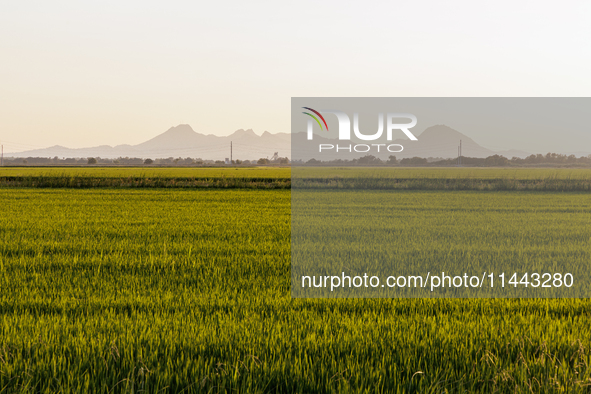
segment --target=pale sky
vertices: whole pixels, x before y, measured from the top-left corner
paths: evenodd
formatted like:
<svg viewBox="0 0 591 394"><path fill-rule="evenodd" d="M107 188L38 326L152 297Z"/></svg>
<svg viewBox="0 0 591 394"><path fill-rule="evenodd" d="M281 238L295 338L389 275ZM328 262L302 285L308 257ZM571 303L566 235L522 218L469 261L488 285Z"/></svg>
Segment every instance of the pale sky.
<svg viewBox="0 0 591 394"><path fill-rule="evenodd" d="M480 2L471 0L431 1L208 1L52 1L0 0L0 141L8 152L58 145L75 148L101 145L138 144L180 123L189 123L197 133L228 135L239 128L251 128L256 132L290 132L290 97L295 96L380 96L391 97L444 96L591 96L591 2L523 0ZM476 142L491 148L511 148L529 150L527 146L511 144L491 135L470 135ZM553 142L536 141L539 151L555 151Z"/></svg>

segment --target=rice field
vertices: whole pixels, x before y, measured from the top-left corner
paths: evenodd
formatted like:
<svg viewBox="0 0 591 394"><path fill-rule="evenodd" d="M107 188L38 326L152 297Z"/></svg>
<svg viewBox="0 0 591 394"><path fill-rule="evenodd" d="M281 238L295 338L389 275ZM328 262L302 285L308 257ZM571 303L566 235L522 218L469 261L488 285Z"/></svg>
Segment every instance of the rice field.
<svg viewBox="0 0 591 394"><path fill-rule="evenodd" d="M297 297L529 297L543 298L591 296L591 282L588 273L591 250L591 200L588 193L479 191L319 189L292 189L292 296ZM343 275L362 278L364 274L374 278L374 285L364 284L341 286ZM463 275L472 278L473 285L451 285L451 279L443 286L442 272L456 281ZM322 279L329 275L332 285L322 285ZM400 286L386 285L388 277ZM566 285L562 281L563 276L570 278ZM508 283L515 274L513 284ZM310 278L304 286L304 278Z"/></svg>
<svg viewBox="0 0 591 394"><path fill-rule="evenodd" d="M432 190L506 190L585 192L591 191L591 170L577 169L500 169L452 168L438 169L371 167L362 168L330 167L306 167L282 168L278 167L226 168L107 168L96 167L92 168L51 167L37 168L6 168L0 168L0 188L28 187L39 188L186 188L233 189L240 188L263 189L304 189L308 188L331 189Z"/></svg>
<svg viewBox="0 0 591 394"><path fill-rule="evenodd" d="M550 169L528 168L473 168L469 167L455 168L359 167L294 167L294 170L311 177L324 177L328 175L342 178L379 177L406 179L518 179L524 180L557 179L591 180L591 169ZM232 168L214 167L209 168L199 167L156 167L152 168L146 167L0 167L0 177L94 177L117 178L135 177L152 178L182 178L189 177L204 178L227 177L252 178L289 178L292 174L292 169L288 167L236 167Z"/></svg>
<svg viewBox="0 0 591 394"><path fill-rule="evenodd" d="M237 189L86 188L0 188L0 393L202 393L409 393L479 392L483 393L588 392L591 388L590 358L591 332L591 303L586 299L292 299L290 293L291 192L287 190ZM586 192L452 191L388 191L403 194L416 205L404 207L420 220L435 219L455 204L491 224L510 222L522 232L522 241L544 233L553 244L536 246L539 253L578 253L575 264L588 264L585 224L590 211ZM453 223L438 222L458 237L468 240L485 255L487 245L503 248L502 233L466 232ZM531 218L538 220L535 226L527 226ZM499 237L490 244L491 233Z"/></svg>
<svg viewBox="0 0 591 394"><path fill-rule="evenodd" d="M490 168L460 167L455 168L443 167L439 168L377 167L294 167L292 171L298 177L322 178L326 176L344 178L386 178L423 180L438 179L476 179L481 180L496 179L519 180L547 180L551 179L570 180L591 180L591 169L553 169L531 168L512 168L508 167Z"/></svg>
<svg viewBox="0 0 591 394"><path fill-rule="evenodd" d="M228 178L236 177L241 178L290 178L290 168L286 167L233 167L228 168L218 167L107 167L0 167L0 177L41 177L70 178L75 177L82 178L86 177L97 178L125 178L129 177L142 178L219 178L223 177Z"/></svg>

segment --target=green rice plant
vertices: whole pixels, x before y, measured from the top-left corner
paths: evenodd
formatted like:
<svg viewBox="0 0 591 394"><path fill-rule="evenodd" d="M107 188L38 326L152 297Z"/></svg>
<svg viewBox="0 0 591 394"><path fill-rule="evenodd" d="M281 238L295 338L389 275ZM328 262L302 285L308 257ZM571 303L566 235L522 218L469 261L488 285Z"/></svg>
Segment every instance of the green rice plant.
<svg viewBox="0 0 591 394"><path fill-rule="evenodd" d="M291 299L290 292L290 190L232 189L228 190L136 188L114 189L0 188L0 392L5 393L241 393L453 393L458 392L503 393L586 393L591 386L590 329L591 305L587 299ZM403 230L416 233L421 242L396 245L401 255L411 256L416 247L427 247L426 258L449 252L449 239L465 244L481 256L497 253L507 259L525 245L532 249L530 257L553 258L575 266L588 266L589 222L591 205L586 193L458 191L384 191L405 202L391 217L413 217L401 223Z"/></svg>

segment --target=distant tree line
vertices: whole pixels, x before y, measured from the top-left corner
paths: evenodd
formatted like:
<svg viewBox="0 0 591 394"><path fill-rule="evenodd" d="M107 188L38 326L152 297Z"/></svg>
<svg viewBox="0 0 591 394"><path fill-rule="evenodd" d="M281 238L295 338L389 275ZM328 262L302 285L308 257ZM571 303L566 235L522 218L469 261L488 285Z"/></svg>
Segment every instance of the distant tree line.
<svg viewBox="0 0 591 394"><path fill-rule="evenodd" d="M243 165L287 165L292 162L286 157L279 157L275 159L261 158L257 160L204 160L200 158L161 158L157 159L121 157L116 159L107 159L98 157L82 158L58 158L28 157L26 158L4 158L4 166L37 165L83 165L160 166L204 166ZM495 155L484 158L462 157L461 162L462 166L479 167L525 167L532 166L573 167L591 167L591 155L578 157L571 155L549 153L545 155L534 154L524 158L514 157L510 159L500 155ZM328 161L320 161L312 158L306 162L300 161L294 162L300 165L346 166L350 165L414 167L418 166L433 167L450 167L458 165L458 159L428 158L417 157L398 159L392 155L386 160L371 155L367 155L357 159L345 160L341 159Z"/></svg>
<svg viewBox="0 0 591 394"><path fill-rule="evenodd" d="M525 158L514 157L510 159L500 155L495 155L484 158L461 157L461 166L480 167L496 167L513 166L517 167L538 166L568 167L568 166L591 167L591 155L587 156L577 157L574 155L567 155L552 153L545 154L547 155L537 154L531 155ZM388 160L383 160L372 155L367 155L357 159L345 160L340 159L328 161L320 161L315 159L311 159L306 162L300 161L296 161L293 163L309 165L341 166L354 165L379 166L403 166L449 167L459 165L458 159L426 158L417 157L398 159L394 156L389 156Z"/></svg>
<svg viewBox="0 0 591 394"><path fill-rule="evenodd" d="M79 158L60 158L56 156L52 158L40 157L12 158L4 158L3 163L6 166L15 166L28 165L32 166L39 165L72 165L77 166L94 165L147 166L188 166L229 165L286 165L290 163L288 157L282 157L272 160L265 158L261 158L257 160L234 160L230 161L222 160L204 160L200 158L192 158L188 157L184 158L175 158L171 157L158 159L130 157L122 157L115 159L110 159L97 157Z"/></svg>

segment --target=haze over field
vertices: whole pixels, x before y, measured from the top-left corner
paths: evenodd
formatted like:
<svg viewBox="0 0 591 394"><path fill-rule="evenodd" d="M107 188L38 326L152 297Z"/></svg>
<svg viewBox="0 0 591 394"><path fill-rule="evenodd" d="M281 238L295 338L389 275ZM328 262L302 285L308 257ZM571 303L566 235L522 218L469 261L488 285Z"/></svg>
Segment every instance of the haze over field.
<svg viewBox="0 0 591 394"><path fill-rule="evenodd" d="M265 131L260 136L250 129L246 130L240 129L228 136L218 136L211 134L204 134L195 132L190 125L182 124L171 128L156 137L136 145L122 145L112 146L106 145L94 147L75 149L59 146L9 154L13 157L90 157L113 158L124 157L155 158L183 157L200 158L206 160L222 160L230 157L230 144L232 144L233 159L247 160L270 157L277 151L281 157L290 157L290 133L284 133L272 134Z"/></svg>
<svg viewBox="0 0 591 394"><path fill-rule="evenodd" d="M545 0L474 2L469 0L393 2L370 0L361 2L323 1L274 2L260 1L185 2L141 1L24 1L3 0L0 15L0 87L0 140L6 154L57 145L78 148L106 145L137 145L177 124L190 124L197 132L225 136L241 128L274 133L289 132L289 102L291 97L558 97L590 96L591 51L587 50L591 35L591 2L576 1L557 3ZM481 133L443 122L492 150L516 149L528 151L566 153L582 149L581 136L564 134L560 142L550 134L533 139L502 129L493 134ZM265 150L256 156L272 155L278 149Z"/></svg>
<svg viewBox="0 0 591 394"><path fill-rule="evenodd" d="M273 134L265 131L259 136L252 130L240 129L228 136L223 137L214 135L197 133L189 125L181 124L145 142L135 145L101 146L77 149L59 146L8 154L7 157L86 157L116 158L121 157L159 158L178 157L189 157L207 160L222 160L230 155L230 143L232 147L234 159L249 160L270 157L276 152L282 157L291 157L291 133L279 133ZM464 156L484 158L498 153L507 157L525 157L530 153L516 150L494 151L482 146L467 136L445 125L437 125L428 128L418 136L419 141L399 140L391 142L405 146L406 150L395 155L400 158L417 156L422 157L433 157L452 158L457 156L457 145L462 139ZM329 143L336 144L340 142L330 139L317 137L318 143ZM387 158L389 154L385 153L377 156ZM326 155L326 159L332 159Z"/></svg>

